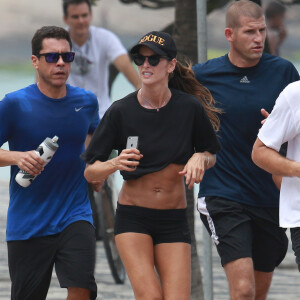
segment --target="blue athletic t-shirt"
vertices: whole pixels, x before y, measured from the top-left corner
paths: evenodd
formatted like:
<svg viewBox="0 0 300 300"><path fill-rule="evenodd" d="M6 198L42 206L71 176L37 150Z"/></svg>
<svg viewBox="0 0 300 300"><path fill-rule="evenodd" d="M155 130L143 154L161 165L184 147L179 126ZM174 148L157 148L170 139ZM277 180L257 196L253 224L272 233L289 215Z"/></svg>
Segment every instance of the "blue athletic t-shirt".
<svg viewBox="0 0 300 300"><path fill-rule="evenodd" d="M252 162L251 156L252 148L257 136L263 117L260 112L261 107L271 112L277 98L282 90L290 83L299 80L299 74L293 65L284 59L264 53L258 64L250 68L239 68L230 63L227 55L198 64L193 67L197 80L210 90L217 103L217 107L221 108L224 112L220 116L221 125L220 132L218 133L221 149L217 154L217 162L214 167L206 171L204 178L200 185L199 197L208 196L216 196L253 206L262 207L279 207L279 193L273 182L271 175L258 167Z"/></svg>
<svg viewBox="0 0 300 300"><path fill-rule="evenodd" d="M25 240L30 238L57 234L70 224L79 220L85 220L92 223L92 214L87 193L87 184L83 175L85 164L80 158L80 154L84 151L84 142L88 133L93 133L99 122L98 111L98 103L95 95L82 89L67 85L67 96L60 99L52 99L41 93L35 83L23 89L6 95L0 103L0 145L8 141L10 151L26 151L35 150L46 137L58 136L59 147L52 159L41 174L26 188L20 186L14 179L19 170L17 166L11 166L10 191L10 197L7 220L7 228L6 235L7 241L14 240Z"/></svg>

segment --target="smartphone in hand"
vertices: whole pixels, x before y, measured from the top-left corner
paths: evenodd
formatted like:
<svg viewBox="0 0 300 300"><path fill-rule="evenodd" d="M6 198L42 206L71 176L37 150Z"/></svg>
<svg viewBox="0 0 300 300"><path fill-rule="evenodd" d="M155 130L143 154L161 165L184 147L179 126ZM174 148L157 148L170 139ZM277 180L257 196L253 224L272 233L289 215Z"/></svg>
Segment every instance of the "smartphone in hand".
<svg viewBox="0 0 300 300"><path fill-rule="evenodd" d="M138 136L130 136L127 138L127 142L126 149L128 149L133 148L138 149Z"/></svg>
<svg viewBox="0 0 300 300"><path fill-rule="evenodd" d="M138 149L138 136L129 136L127 139L126 149L128 149L133 148ZM135 167L131 166L127 166L130 168L135 169ZM134 161L136 160L129 159L129 160Z"/></svg>

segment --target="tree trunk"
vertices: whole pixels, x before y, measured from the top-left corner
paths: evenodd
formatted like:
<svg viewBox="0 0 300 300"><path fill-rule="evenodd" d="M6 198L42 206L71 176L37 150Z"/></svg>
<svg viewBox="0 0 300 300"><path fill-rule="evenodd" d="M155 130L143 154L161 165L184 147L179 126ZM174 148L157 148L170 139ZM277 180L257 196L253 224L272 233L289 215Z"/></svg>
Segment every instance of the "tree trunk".
<svg viewBox="0 0 300 300"><path fill-rule="evenodd" d="M187 57L194 64L196 63L198 54L197 49L197 21L196 0L176 0L175 7L175 19L173 31L173 37L177 47L179 60L183 57ZM191 299L204 300L199 258L198 256L194 228L194 216L195 202L193 190L188 190L186 186L187 209L187 213L192 239L191 268L192 266L192 284Z"/></svg>
<svg viewBox="0 0 300 300"><path fill-rule="evenodd" d="M176 0L175 5L175 17L173 37L175 41L177 47L178 53L179 60L183 54L191 60L193 64L197 63L197 21L196 0Z"/></svg>

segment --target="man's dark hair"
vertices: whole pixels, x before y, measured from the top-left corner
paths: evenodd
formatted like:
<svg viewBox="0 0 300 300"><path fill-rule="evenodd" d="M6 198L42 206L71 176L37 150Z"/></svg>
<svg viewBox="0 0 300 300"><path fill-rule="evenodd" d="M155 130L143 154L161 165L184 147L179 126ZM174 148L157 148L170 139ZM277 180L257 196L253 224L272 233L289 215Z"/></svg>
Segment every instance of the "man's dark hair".
<svg viewBox="0 0 300 300"><path fill-rule="evenodd" d="M42 50L42 43L44 39L48 38L63 39L67 40L70 46L70 49L72 49L72 42L69 33L63 28L55 26L43 26L43 27L37 30L33 37L31 42L32 48L32 55L38 56L39 55L41 50Z"/></svg>
<svg viewBox="0 0 300 300"><path fill-rule="evenodd" d="M91 1L89 0L63 0L63 12L65 17L67 17L68 11L67 13L68 6L72 4L76 4L87 3L88 7L89 5L90 12L91 10Z"/></svg>
<svg viewBox="0 0 300 300"><path fill-rule="evenodd" d="M266 7L265 14L266 18L269 19L274 18L272 17L284 15L286 11L286 7L282 4L277 1L273 1L269 3L270 4Z"/></svg>

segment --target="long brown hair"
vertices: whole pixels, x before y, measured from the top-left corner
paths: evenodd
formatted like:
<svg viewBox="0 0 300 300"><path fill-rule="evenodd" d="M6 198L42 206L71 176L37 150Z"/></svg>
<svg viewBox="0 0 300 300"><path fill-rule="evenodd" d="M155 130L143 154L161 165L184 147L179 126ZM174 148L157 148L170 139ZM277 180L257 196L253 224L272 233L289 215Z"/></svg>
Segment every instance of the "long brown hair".
<svg viewBox="0 0 300 300"><path fill-rule="evenodd" d="M206 113L209 118L214 129L218 131L220 127L220 121L217 114L221 114L222 110L215 107L215 101L212 96L209 90L196 80L191 63L187 61L185 63L177 62L175 69L171 75L169 81L169 87L177 89L193 95L197 97L200 101L205 110Z"/></svg>

